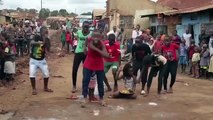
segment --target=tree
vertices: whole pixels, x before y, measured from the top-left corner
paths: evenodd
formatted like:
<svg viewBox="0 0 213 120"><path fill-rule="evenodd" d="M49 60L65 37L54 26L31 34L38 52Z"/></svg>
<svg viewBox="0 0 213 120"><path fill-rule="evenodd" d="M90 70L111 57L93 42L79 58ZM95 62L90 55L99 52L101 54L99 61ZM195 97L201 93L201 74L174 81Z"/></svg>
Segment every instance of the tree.
<svg viewBox="0 0 213 120"><path fill-rule="evenodd" d="M92 15L92 12L88 12L87 13L83 13L80 15Z"/></svg>
<svg viewBox="0 0 213 120"><path fill-rule="evenodd" d="M79 15L78 14L71 12L70 15L71 17L75 17Z"/></svg>
<svg viewBox="0 0 213 120"><path fill-rule="evenodd" d="M59 15L61 15L65 17L66 16L70 14L65 10L67 9L60 9L59 11Z"/></svg>
<svg viewBox="0 0 213 120"><path fill-rule="evenodd" d="M50 15L53 16L58 16L59 14L58 10L54 10L52 11L51 11Z"/></svg>
<svg viewBox="0 0 213 120"><path fill-rule="evenodd" d="M23 9L19 7L16 9L18 12L24 12L24 9Z"/></svg>
<svg viewBox="0 0 213 120"><path fill-rule="evenodd" d="M47 19L45 18L49 17L50 11L49 9L43 8L42 8L39 13L39 18L43 19Z"/></svg>
<svg viewBox="0 0 213 120"><path fill-rule="evenodd" d="M36 9L31 9L27 10L30 11L28 12L34 14L38 12Z"/></svg>

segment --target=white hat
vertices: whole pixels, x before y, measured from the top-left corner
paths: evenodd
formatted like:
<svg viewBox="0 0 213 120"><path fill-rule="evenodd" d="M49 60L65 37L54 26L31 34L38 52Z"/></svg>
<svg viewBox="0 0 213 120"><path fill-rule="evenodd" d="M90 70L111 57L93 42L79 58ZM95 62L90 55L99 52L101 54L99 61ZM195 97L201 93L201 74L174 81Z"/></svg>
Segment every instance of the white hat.
<svg viewBox="0 0 213 120"><path fill-rule="evenodd" d="M30 23L30 21L28 20L26 20L25 23Z"/></svg>

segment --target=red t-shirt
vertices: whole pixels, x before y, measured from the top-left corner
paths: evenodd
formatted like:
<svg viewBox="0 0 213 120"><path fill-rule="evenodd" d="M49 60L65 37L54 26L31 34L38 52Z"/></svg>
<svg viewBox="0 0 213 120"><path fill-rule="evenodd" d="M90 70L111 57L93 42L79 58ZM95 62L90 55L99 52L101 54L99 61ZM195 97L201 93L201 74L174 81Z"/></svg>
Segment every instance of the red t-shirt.
<svg viewBox="0 0 213 120"><path fill-rule="evenodd" d="M189 59L192 59L192 57L195 52L194 50L195 46L190 46L189 49Z"/></svg>
<svg viewBox="0 0 213 120"><path fill-rule="evenodd" d="M104 70L104 63L103 56L99 53L93 50L88 46L88 48L87 56L84 62L84 68L88 68L87 69L96 71L100 70ZM92 38L88 38L88 44L89 46L89 43L93 40ZM100 46L101 48L101 43Z"/></svg>
<svg viewBox="0 0 213 120"><path fill-rule="evenodd" d="M163 56L166 57L167 60L170 61L178 61L177 56L177 51L179 48L180 47L176 44L172 43L168 46L164 45L162 47Z"/></svg>
<svg viewBox="0 0 213 120"><path fill-rule="evenodd" d="M160 53L161 49L163 45L163 41L159 40L156 40L155 44L154 42L153 52L156 53Z"/></svg>
<svg viewBox="0 0 213 120"><path fill-rule="evenodd" d="M105 62L119 62L120 56L121 55L120 50L120 43L119 42L115 42L115 44L111 46L109 45L109 41L107 40L105 41L104 42L104 43L106 47L107 52L111 55L112 58L105 58Z"/></svg>

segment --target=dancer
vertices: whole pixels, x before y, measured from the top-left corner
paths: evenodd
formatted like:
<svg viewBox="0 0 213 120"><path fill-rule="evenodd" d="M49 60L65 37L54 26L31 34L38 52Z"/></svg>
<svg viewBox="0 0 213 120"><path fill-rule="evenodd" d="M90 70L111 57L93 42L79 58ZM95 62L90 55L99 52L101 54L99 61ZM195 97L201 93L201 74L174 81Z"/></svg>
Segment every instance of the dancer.
<svg viewBox="0 0 213 120"><path fill-rule="evenodd" d="M145 86L147 81L148 67L148 66L143 64L143 60L146 55L150 55L151 53L150 47L146 44L142 43L141 37L137 37L135 41L135 43L132 47L132 52L133 68L133 72L135 79L137 76L138 70L142 71L141 72L141 74L140 78L142 83L142 87L141 94L144 95L145 93Z"/></svg>
<svg viewBox="0 0 213 120"><path fill-rule="evenodd" d="M115 41L116 36L114 34L110 34L107 41L104 42L106 48L108 53L110 54L111 58L105 58L104 69L105 75L105 79L104 81L108 89L108 91L111 91L111 88L109 84L107 79L106 74L109 70L111 68L112 68L112 72L114 81L114 91L117 91L118 90L118 86L116 78L115 79L117 71L119 66L120 60L120 54L121 56L120 49L120 43Z"/></svg>
<svg viewBox="0 0 213 120"><path fill-rule="evenodd" d="M72 82L73 86L72 93L75 93L77 90L76 86L77 82L77 74L79 66L81 62L83 63L86 57L85 53L84 53L86 48L85 44L86 40L90 34L89 28L89 24L87 21L83 23L82 30L79 30L77 33L78 42L77 40L77 46L75 50L75 54L73 63L72 74Z"/></svg>
<svg viewBox="0 0 213 120"><path fill-rule="evenodd" d="M172 41L172 39L168 36L166 36L164 41L165 43L166 44L162 46L162 54L165 58L166 57L168 65L167 69L164 76L164 88L165 92L172 93L173 93L173 86L176 80L177 71L178 65L177 50L179 50L179 46L175 43L171 43ZM169 90L167 92L167 80L170 72L171 76L171 81Z"/></svg>
<svg viewBox="0 0 213 120"><path fill-rule="evenodd" d="M122 68L123 67L120 67L116 76L116 79L121 80L119 79L123 79L124 81L124 89L121 91L114 92L110 97L115 98L120 98L135 99L137 98L137 95L135 94L136 86L136 80L133 74L133 66L132 68L131 63L130 65L129 63L125 65L123 69L123 74L121 74Z"/></svg>
<svg viewBox="0 0 213 120"><path fill-rule="evenodd" d="M32 40L31 47L31 53L30 64L29 62L30 66L29 65L30 69L30 77L32 88L33 92L32 90L32 95L37 95L36 86L36 73L38 70L39 68L42 71L44 79L44 91L47 92L53 92L53 90L49 89L48 86L49 76L49 72L47 62L45 58L45 45L43 41L41 36L37 35L36 34L33 42Z"/></svg>
<svg viewBox="0 0 213 120"><path fill-rule="evenodd" d="M110 58L110 55L108 54L104 44L102 42L100 38L102 38L102 35L96 30L95 29L91 37L92 38L88 38L88 50L86 59L84 63L83 70L83 89L82 94L84 98L81 103L81 107L85 107L85 106L87 99L89 83L94 72L97 76L98 89L100 101L100 104L103 106L107 105L106 104L103 99L104 93L104 87L103 83L104 79L104 62L103 57L107 57Z"/></svg>
<svg viewBox="0 0 213 120"><path fill-rule="evenodd" d="M157 54L154 55L148 55L148 56L144 58L144 64L148 64L147 65L151 64L151 69L148 77L147 86L147 92L145 96L148 96L150 92L151 85L152 83L153 77L156 77L157 75L158 74L158 86L157 90L158 90L157 92L159 96L161 94L162 86L163 78L165 74L167 67L167 59L161 55ZM159 72L159 75L158 73Z"/></svg>

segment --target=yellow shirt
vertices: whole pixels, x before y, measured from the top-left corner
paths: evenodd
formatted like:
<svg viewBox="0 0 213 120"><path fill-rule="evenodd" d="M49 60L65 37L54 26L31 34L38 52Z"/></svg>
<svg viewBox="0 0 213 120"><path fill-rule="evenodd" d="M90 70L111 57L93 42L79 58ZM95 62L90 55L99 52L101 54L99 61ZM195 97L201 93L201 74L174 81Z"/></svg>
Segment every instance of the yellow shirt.
<svg viewBox="0 0 213 120"><path fill-rule="evenodd" d="M198 62L200 59L200 53L194 53L192 57L192 62Z"/></svg>

